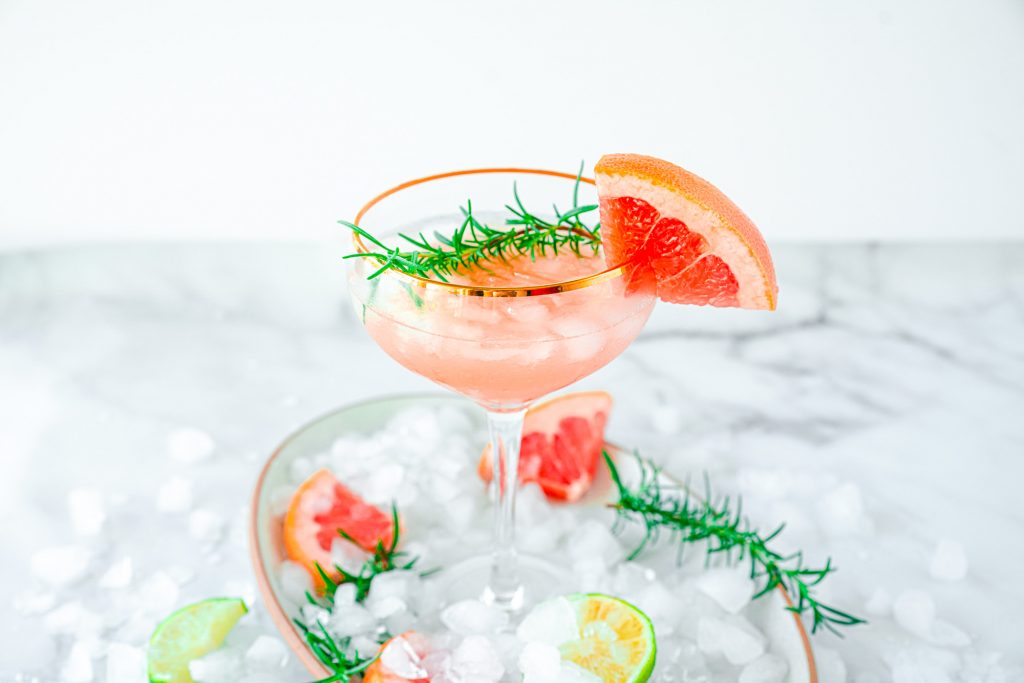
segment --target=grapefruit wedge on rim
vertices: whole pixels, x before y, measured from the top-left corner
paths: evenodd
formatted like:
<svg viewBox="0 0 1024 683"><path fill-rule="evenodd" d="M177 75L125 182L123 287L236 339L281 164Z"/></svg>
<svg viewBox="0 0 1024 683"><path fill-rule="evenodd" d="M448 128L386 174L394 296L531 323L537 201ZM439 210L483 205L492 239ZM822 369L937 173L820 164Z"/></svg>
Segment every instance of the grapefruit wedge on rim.
<svg viewBox="0 0 1024 683"><path fill-rule="evenodd" d="M636 154L613 154L602 157L594 168L599 198L602 242L608 264L629 263L631 287L656 294L662 300L673 303L774 310L776 306L777 286L771 257L762 235L742 210L714 186L702 178L666 161Z"/></svg>
<svg viewBox="0 0 1024 683"><path fill-rule="evenodd" d="M539 404L529 409L525 415L520 454L519 479L521 483L537 482L549 499L571 502L580 499L590 487L599 464L604 443L604 431L613 402L610 394L602 391L569 393ZM478 473L485 482L490 482L494 473L490 448L486 448L479 463Z"/></svg>
<svg viewBox="0 0 1024 683"><path fill-rule="evenodd" d="M379 543L389 548L395 533L395 525L391 514L371 505L345 486L329 470L321 469L310 476L293 495L284 522L283 536L286 553L290 559L306 567L320 588L323 582L314 566L318 563L331 578L340 578L333 566L331 548L336 539L340 539L339 530L343 530L359 547L371 553Z"/></svg>

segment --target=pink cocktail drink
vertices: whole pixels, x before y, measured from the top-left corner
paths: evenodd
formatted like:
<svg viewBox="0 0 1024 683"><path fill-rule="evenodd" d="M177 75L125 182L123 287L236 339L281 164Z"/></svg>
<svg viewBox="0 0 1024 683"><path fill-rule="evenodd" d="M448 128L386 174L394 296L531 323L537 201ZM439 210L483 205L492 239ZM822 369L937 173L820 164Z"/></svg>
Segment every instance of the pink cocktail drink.
<svg viewBox="0 0 1024 683"><path fill-rule="evenodd" d="M352 281L357 310L370 334L389 355L414 372L490 407L519 407L593 373L619 355L641 331L654 304L653 297L627 294L622 277L612 277L575 289L528 296L452 296L447 289L438 290L400 279L366 280L358 271ZM524 255L447 278L451 284L487 288L542 288L548 283L578 281L597 276L607 268L602 255L589 250L579 255L569 251L534 259ZM365 260L356 268L370 274L373 263Z"/></svg>

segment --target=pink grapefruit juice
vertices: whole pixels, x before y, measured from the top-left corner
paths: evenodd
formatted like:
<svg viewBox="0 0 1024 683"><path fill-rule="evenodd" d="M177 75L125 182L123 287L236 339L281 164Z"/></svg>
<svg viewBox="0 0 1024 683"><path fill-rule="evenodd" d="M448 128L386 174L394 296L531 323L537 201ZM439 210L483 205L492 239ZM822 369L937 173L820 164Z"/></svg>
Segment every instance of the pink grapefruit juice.
<svg viewBox="0 0 1024 683"><path fill-rule="evenodd" d="M587 376L617 357L641 331L655 302L654 296L627 292L623 276L604 279L577 289L531 296L475 296L455 293L451 288L432 286L389 273L369 281L364 278L380 265L367 258L351 279L357 312L362 318L367 330L382 349L407 368L489 407L518 407ZM607 269L603 255L585 246L580 256L567 249L532 258L527 254L512 256L505 261L490 261L452 275L448 282L471 287L537 287L593 276Z"/></svg>

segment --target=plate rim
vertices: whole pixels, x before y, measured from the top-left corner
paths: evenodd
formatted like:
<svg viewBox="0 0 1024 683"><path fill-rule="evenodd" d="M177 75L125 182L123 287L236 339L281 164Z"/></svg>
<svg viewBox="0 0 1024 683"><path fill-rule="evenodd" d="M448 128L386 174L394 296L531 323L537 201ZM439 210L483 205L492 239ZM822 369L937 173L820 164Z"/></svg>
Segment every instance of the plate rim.
<svg viewBox="0 0 1024 683"><path fill-rule="evenodd" d="M259 530L259 505L268 473L284 449L295 439L316 424L336 414L371 404L416 400L449 400L474 405L470 400L455 395L433 392L394 393L368 398L343 404L304 422L285 437L273 450L261 468L250 498L249 521L248 525L249 553L257 585L264 608L292 651L311 674L320 678L333 675L312 652L281 603L271 585L268 570L262 559L263 551ZM805 625L796 612L791 612L790 616L793 620L803 647L808 673L808 683L819 683L816 660ZM776 587L789 609L794 606L792 599L783 586ZM607 444L619 450L629 452L610 440Z"/></svg>

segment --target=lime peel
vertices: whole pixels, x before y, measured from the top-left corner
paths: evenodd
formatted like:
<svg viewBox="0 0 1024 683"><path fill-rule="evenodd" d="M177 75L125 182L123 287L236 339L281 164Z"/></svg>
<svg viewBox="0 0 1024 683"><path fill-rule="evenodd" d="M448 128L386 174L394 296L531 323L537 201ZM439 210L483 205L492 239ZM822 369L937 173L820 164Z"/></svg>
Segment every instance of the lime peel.
<svg viewBox="0 0 1024 683"><path fill-rule="evenodd" d="M238 620L248 612L244 600L237 598L211 598L184 607L171 614L158 625L150 638L147 656L149 679L151 683L195 683L189 672L189 662L219 648Z"/></svg>

